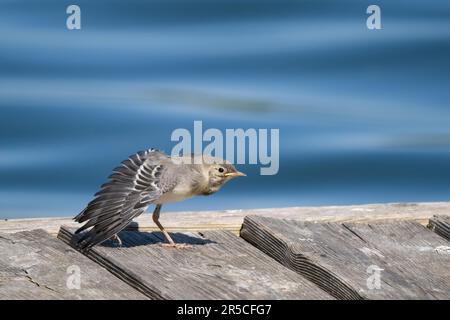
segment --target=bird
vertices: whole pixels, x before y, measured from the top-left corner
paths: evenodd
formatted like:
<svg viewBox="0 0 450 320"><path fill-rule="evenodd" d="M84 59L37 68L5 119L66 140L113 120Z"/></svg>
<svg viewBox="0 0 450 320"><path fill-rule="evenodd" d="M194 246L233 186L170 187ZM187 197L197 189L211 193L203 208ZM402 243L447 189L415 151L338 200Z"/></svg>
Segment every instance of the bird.
<svg viewBox="0 0 450 320"><path fill-rule="evenodd" d="M234 178L247 175L237 170L231 163L220 158L204 155L170 156L161 151L152 148L131 155L114 169L107 182L102 185L94 197L80 213L73 218L76 222L86 223L76 230L75 234L85 231L77 241L77 247L82 251L86 251L99 244L109 239L115 240L121 247L122 243L117 234L129 225L133 219L145 212L150 205L156 205L151 217L164 236L167 241L166 246L176 248L188 247L187 245L174 242L172 238L159 221L161 209L164 204L181 201L195 196L215 194L224 184Z"/></svg>

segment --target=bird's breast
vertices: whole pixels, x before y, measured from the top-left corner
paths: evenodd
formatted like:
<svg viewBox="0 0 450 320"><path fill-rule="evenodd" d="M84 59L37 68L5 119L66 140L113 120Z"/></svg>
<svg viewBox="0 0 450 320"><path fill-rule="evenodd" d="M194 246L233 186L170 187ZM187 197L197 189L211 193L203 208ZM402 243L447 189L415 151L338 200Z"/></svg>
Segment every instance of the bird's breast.
<svg viewBox="0 0 450 320"><path fill-rule="evenodd" d="M178 202L194 196L195 195L192 191L192 188L188 185L180 184L170 191L163 194L156 202L156 204L161 204L174 202Z"/></svg>

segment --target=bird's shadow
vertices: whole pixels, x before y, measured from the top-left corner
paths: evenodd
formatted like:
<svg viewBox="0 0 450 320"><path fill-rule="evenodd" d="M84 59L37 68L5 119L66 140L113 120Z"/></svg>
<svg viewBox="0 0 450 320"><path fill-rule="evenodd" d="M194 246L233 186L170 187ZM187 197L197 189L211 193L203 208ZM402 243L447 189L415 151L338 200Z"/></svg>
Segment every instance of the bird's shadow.
<svg viewBox="0 0 450 320"><path fill-rule="evenodd" d="M142 246L149 245L159 245L168 243L164 236L161 232L150 232L128 231L126 230L119 233L118 235L122 243L121 246L117 241L110 239L102 243L100 246L107 247L111 247L118 248L116 247L126 248ZM201 235L190 235L183 233L177 233L169 233L169 234L176 244L187 244L193 246L210 244L211 243L216 243L216 242L202 237Z"/></svg>

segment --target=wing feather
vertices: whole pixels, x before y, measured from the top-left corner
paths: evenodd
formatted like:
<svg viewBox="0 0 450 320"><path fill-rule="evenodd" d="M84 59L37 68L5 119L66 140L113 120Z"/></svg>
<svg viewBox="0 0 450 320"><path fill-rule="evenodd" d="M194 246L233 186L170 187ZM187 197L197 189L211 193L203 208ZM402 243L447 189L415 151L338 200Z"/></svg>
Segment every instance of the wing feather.
<svg viewBox="0 0 450 320"><path fill-rule="evenodd" d="M166 183L162 186L160 182L161 173L164 168L163 162L169 158L166 154L153 149L141 151L131 156L114 169L107 182L102 185L99 191L95 194L95 198L89 203L83 211L73 219L78 222L87 222L77 230L76 233L89 229L83 235L78 242L79 246L83 251L110 238L122 230L136 217L143 213L149 205L159 198L162 194L170 190L175 184L168 184Z"/></svg>

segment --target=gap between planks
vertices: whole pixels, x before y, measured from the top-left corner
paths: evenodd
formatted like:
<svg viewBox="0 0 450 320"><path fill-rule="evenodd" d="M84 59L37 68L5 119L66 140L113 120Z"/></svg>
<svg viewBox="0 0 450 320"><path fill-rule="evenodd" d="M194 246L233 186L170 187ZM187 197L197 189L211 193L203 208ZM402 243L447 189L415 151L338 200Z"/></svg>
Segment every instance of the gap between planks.
<svg viewBox="0 0 450 320"><path fill-rule="evenodd" d="M182 249L169 248L162 245L165 240L160 233L122 231L119 235L123 243L122 247L115 247L110 240L84 253L91 259L140 292L152 299L313 299L332 299L331 296L301 276L278 263L248 243L226 231L208 231L202 234L188 233L176 233L170 234L177 243L187 243L191 247ZM73 246L80 235L73 235L73 229L63 226L58 236L62 241Z"/></svg>
<svg viewBox="0 0 450 320"><path fill-rule="evenodd" d="M414 221L406 221L366 223L315 223L253 216L246 218L241 233L242 237L267 254L284 265L304 276L335 297L341 299L450 299L450 273L448 269L450 262L449 241ZM373 268L380 269L379 288L371 288L368 283Z"/></svg>

